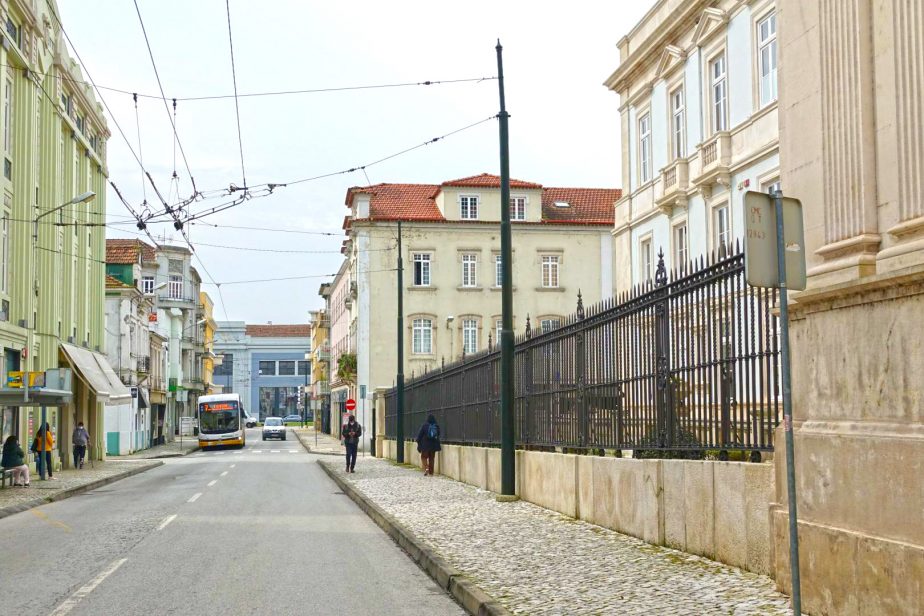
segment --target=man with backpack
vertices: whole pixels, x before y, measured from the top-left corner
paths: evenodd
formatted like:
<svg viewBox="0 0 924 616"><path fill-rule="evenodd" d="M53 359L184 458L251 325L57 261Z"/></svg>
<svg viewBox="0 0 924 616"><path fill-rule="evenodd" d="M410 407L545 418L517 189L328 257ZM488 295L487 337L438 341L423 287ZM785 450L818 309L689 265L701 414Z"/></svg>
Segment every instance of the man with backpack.
<svg viewBox="0 0 924 616"><path fill-rule="evenodd" d="M425 475L433 475L435 457L435 453L441 450L440 435L440 429L433 414L429 414L426 421L421 427L416 438L417 448L420 453Z"/></svg>
<svg viewBox="0 0 924 616"><path fill-rule="evenodd" d="M343 424L341 431L342 438L346 449L346 473L354 473L359 439L362 434L362 427L355 419L354 415L349 414L347 423Z"/></svg>

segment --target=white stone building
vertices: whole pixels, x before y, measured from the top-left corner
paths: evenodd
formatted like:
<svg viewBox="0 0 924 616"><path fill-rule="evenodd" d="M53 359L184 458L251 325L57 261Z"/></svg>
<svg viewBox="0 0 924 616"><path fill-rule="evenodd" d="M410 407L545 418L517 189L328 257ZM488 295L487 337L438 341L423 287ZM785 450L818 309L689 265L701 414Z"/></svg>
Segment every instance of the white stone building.
<svg viewBox="0 0 924 616"><path fill-rule="evenodd" d="M659 252L663 250L669 270L742 239L743 192L750 190L766 191L779 186L776 11L774 0L741 1L737 0L660 0L619 43L620 65L604 84L620 96L623 196L616 206L615 234L618 266L616 272L617 287L621 292L653 277Z"/></svg>

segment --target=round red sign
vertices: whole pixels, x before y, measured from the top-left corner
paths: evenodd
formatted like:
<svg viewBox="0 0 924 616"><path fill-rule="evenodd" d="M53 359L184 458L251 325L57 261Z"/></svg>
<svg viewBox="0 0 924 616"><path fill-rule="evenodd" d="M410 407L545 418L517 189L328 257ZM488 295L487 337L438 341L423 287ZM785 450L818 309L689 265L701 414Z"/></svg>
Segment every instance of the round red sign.
<svg viewBox="0 0 924 616"><path fill-rule="evenodd" d="M345 404L345 408L349 411L353 411L356 407L356 403L354 399L348 399Z"/></svg>

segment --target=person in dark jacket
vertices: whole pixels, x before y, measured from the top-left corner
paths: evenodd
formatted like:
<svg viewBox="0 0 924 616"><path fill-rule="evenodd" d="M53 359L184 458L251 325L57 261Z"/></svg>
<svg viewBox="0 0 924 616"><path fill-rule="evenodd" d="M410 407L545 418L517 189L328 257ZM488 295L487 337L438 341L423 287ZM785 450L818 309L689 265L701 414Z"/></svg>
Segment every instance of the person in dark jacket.
<svg viewBox="0 0 924 616"><path fill-rule="evenodd" d="M436 452L441 451L440 434L440 429L433 414L429 414L426 421L421 427L416 438L417 448L420 453L425 475L433 475L435 456Z"/></svg>
<svg viewBox="0 0 924 616"><path fill-rule="evenodd" d="M354 415L350 414L347 422L341 427L341 433L346 450L346 473L354 473L359 439L362 434L362 427L355 419Z"/></svg>
<svg viewBox="0 0 924 616"><path fill-rule="evenodd" d="M15 435L10 435L3 444L2 453L2 458L0 458L0 465L5 470L13 470L13 485L27 487L30 485L30 480L29 467L25 463L25 455Z"/></svg>

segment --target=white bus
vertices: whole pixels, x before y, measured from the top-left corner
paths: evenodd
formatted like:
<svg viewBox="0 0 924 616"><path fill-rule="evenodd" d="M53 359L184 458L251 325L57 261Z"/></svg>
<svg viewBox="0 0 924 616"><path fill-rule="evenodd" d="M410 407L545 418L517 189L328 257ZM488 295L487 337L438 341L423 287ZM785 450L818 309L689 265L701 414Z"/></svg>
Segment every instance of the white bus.
<svg viewBox="0 0 924 616"><path fill-rule="evenodd" d="M245 422L246 414L239 394L233 393L200 396L198 400L199 433L198 437L200 449L229 445L241 447L245 446Z"/></svg>

